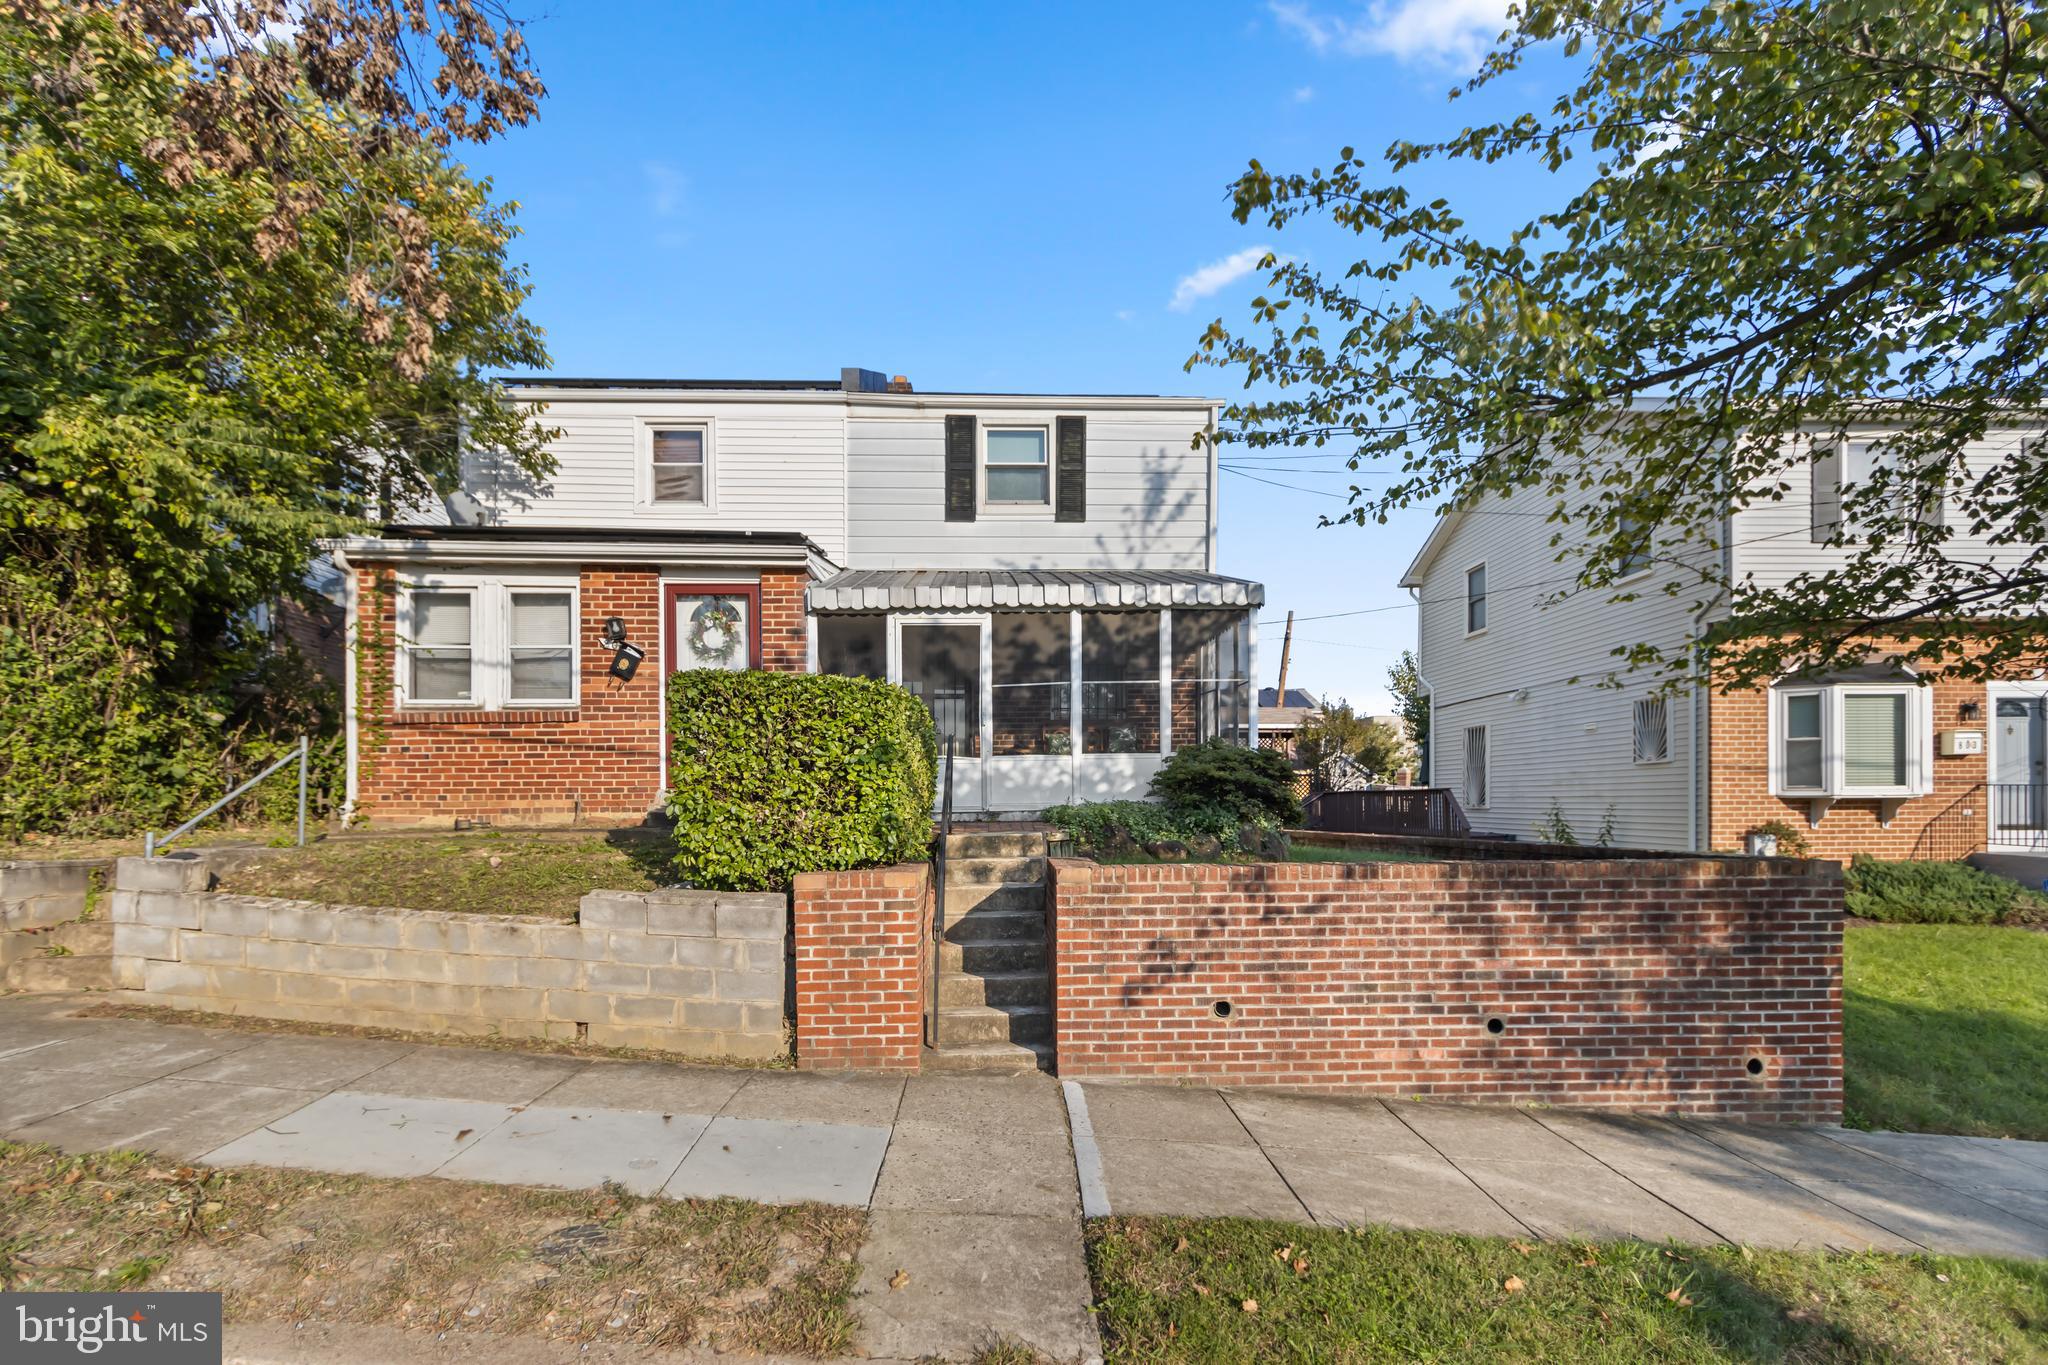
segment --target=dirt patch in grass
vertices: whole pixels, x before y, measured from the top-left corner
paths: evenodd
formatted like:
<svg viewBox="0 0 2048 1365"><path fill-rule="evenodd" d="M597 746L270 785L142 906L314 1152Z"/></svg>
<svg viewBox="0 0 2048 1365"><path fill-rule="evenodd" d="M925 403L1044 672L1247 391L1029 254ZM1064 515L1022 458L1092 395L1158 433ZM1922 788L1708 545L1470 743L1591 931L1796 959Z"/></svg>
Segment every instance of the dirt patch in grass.
<svg viewBox="0 0 2048 1365"><path fill-rule="evenodd" d="M2048 1265L1959 1257L1813 1254L1619 1244L1543 1244L1374 1228L1344 1231L1240 1220L1119 1218L1090 1225L1087 1248L1105 1346L1111 1358L1215 1362L1408 1360L1630 1362L1731 1360L1981 1362L2038 1361L2048 1354Z"/></svg>
<svg viewBox="0 0 2048 1365"><path fill-rule="evenodd" d="M151 1288L222 1292L227 1319L368 1323L434 1333L470 1331L575 1342L827 1356L849 1349L854 1325L850 1304L866 1216L857 1210L811 1205L772 1207L735 1200L677 1201L638 1198L615 1191L555 1192L427 1179L402 1181L250 1168L215 1172L127 1152L68 1157L50 1148L0 1143L0 1287L10 1291Z"/></svg>
<svg viewBox="0 0 2048 1365"><path fill-rule="evenodd" d="M337 837L239 862L220 873L218 889L243 894L349 904L450 912L574 918L581 897L593 890L645 891L678 884L672 839L665 830L637 827L610 831L557 833L494 831Z"/></svg>
<svg viewBox="0 0 2048 1365"><path fill-rule="evenodd" d="M717 1057L703 1058L663 1050L608 1046L533 1038L455 1035L372 1026L340 1025L175 1009L157 1006L104 1003L76 1010L72 1017L130 1019L248 1033L357 1038L410 1043L426 1046L453 1046L486 1050L620 1060L638 1060L749 1069L788 1069L794 1064L790 1056L762 1059Z"/></svg>

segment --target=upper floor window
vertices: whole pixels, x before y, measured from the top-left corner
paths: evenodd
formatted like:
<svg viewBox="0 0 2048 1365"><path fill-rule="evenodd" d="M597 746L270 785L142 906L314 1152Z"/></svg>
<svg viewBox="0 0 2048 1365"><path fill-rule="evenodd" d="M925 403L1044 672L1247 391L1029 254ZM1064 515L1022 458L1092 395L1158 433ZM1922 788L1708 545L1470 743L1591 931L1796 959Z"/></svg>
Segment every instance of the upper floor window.
<svg viewBox="0 0 2048 1365"><path fill-rule="evenodd" d="M1864 540L1873 529L1872 518L1883 518L1892 523L1892 536L1916 526L1939 527L1944 517L1941 492L1899 465L1899 455L1875 440L1841 441L1818 452L1814 460L1811 511L1812 540L1823 544L1838 537L1848 541ZM1875 503L1865 500L1852 511L1846 506L1881 476L1887 481L1883 498Z"/></svg>
<svg viewBox="0 0 2048 1365"><path fill-rule="evenodd" d="M1051 482L1047 434L1044 428L1012 428L990 427L985 436L984 501L991 505L1046 506L1051 502Z"/></svg>
<svg viewBox="0 0 2048 1365"><path fill-rule="evenodd" d="M662 426L650 428L650 501L659 504L706 505L708 498L707 428L700 426Z"/></svg>
<svg viewBox="0 0 2048 1365"><path fill-rule="evenodd" d="M1468 570L1467 577L1466 610L1466 634L1475 634L1485 629L1487 622L1487 568L1483 563Z"/></svg>

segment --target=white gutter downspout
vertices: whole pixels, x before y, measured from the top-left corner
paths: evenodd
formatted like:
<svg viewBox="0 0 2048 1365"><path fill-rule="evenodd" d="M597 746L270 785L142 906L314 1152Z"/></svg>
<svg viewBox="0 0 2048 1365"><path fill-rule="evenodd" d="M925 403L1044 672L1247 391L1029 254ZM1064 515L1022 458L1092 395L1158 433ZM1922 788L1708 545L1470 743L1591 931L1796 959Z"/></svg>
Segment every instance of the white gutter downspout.
<svg viewBox="0 0 2048 1365"><path fill-rule="evenodd" d="M1436 760L1440 738L1437 728L1436 701L1434 689L1421 669L1420 608L1420 587L1409 588L1418 608L1418 630L1415 654L1417 681L1424 689L1429 701L1429 717L1427 739L1427 754L1429 765L1425 786L1441 786L1437 779Z"/></svg>
<svg viewBox="0 0 2048 1365"><path fill-rule="evenodd" d="M345 586L344 607L345 798L341 814L341 826L345 829L352 823L358 798L357 648L358 632L358 603L356 574L344 551L337 545L330 549L330 554L343 573Z"/></svg>

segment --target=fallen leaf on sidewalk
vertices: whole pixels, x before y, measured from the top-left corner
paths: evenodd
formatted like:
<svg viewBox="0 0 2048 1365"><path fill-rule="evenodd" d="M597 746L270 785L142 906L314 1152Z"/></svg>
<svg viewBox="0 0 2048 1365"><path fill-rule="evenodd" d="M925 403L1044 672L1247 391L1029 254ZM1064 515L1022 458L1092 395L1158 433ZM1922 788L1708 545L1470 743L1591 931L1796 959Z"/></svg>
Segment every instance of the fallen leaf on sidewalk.
<svg viewBox="0 0 2048 1365"><path fill-rule="evenodd" d="M473 1128L463 1128L458 1131L454 1140L459 1143L468 1137L474 1132Z"/></svg>
<svg viewBox="0 0 2048 1365"><path fill-rule="evenodd" d="M888 1284L891 1290L899 1290L909 1283L911 1277L906 1269L899 1268L889 1279Z"/></svg>
<svg viewBox="0 0 2048 1365"><path fill-rule="evenodd" d="M1510 1276L1503 1283L1504 1290L1509 1293L1518 1293L1524 1290L1525 1284L1519 1277Z"/></svg>

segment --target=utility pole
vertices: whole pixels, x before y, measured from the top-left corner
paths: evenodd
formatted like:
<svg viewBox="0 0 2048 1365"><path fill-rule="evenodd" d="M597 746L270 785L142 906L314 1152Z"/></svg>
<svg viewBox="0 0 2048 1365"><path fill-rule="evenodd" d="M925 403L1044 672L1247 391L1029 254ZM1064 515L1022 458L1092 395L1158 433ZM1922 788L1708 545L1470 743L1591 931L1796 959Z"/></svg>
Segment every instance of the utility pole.
<svg viewBox="0 0 2048 1365"><path fill-rule="evenodd" d="M1287 614L1284 630L1282 651L1280 659L1276 698L1276 705L1284 707L1288 705L1287 694L1287 679L1289 670L1294 611L1290 610Z"/></svg>

